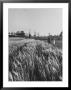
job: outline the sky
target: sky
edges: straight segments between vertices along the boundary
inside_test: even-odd
[[[60,34],[60,33],[62,30],[62,8],[20,8],[22,9],[18,8],[9,8],[8,13],[8,32],[25,31],[23,32],[28,33],[30,32],[32,35],[36,32],[36,34],[39,33],[39,35],[46,36],[44,35],[49,35],[49,33],[52,35],[56,35]]]

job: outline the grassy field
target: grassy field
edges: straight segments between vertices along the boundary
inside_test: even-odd
[[[34,41],[34,39],[23,39],[23,38],[19,38],[17,37],[15,38],[14,37],[13,38],[11,37],[11,38],[9,38],[9,45],[11,43],[13,44],[13,43],[20,43],[21,44],[21,41],[23,44],[25,41],[26,40],[26,42],[31,41],[33,40]],[[55,47],[56,47],[62,50],[62,40],[55,40],[56,43],[55,43]],[[45,40],[45,42],[48,42]],[[24,41],[24,42],[23,42]]]
[[[15,38],[9,38],[9,81],[62,81],[62,47],[61,42],[57,42],[55,46],[52,45],[47,43],[47,42],[42,41],[38,40],[31,39]]]

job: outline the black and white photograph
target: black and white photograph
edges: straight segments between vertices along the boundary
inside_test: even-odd
[[[68,60],[65,61],[63,60],[68,57],[63,57],[63,55],[66,55],[63,50],[65,50],[63,44],[64,46],[63,41],[65,36],[64,35],[64,28],[66,29],[69,27],[64,26],[63,20],[67,20],[66,16],[64,19],[63,14],[64,16],[63,11],[62,4],[59,8],[57,4],[56,6],[58,7],[55,8],[54,4],[53,7],[49,7],[49,4],[40,4],[39,6],[36,4],[26,8],[26,5],[20,4],[20,6],[13,4],[14,7],[11,7],[6,10],[4,10],[4,16],[6,15],[5,12],[7,13],[7,17],[6,18],[4,17],[5,22],[7,28],[4,27],[4,30],[7,29],[7,33],[5,30],[4,35],[7,34],[6,37],[8,41],[6,42],[7,44],[4,43],[5,47],[7,46],[5,54],[7,53],[6,58],[8,59],[4,65],[7,63],[7,70],[8,68],[7,75],[7,79],[5,79],[5,75],[4,78],[6,81],[10,83],[16,82],[14,83],[21,82],[31,82],[35,83],[38,82],[49,83],[53,82],[57,83],[59,82],[63,82],[64,77],[65,73],[63,68],[67,65]],[[69,31],[67,30],[65,34]],[[66,6],[68,5],[67,3]],[[66,62],[65,64],[63,63]],[[12,6],[12,4],[10,5]],[[52,6],[51,4],[50,6]],[[7,7],[7,4],[6,5]],[[67,79],[67,76],[66,77]]]
[[[9,81],[61,81],[62,79],[62,32],[63,34],[62,27],[62,9],[45,9],[41,8],[43,9],[36,8],[38,9],[9,9],[8,14],[8,27],[9,35],[8,39],[9,51]]]

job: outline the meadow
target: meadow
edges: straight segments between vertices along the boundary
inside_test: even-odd
[[[9,63],[9,74],[8,72],[9,78],[8,77],[9,81],[62,81],[62,42],[60,41],[56,41],[56,44],[54,45],[50,44],[47,42],[40,40],[29,39],[21,38],[11,38],[13,37],[9,38],[8,43],[9,41],[9,61],[8,59]]]

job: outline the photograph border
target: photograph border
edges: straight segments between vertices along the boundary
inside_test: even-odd
[[[38,0],[39,1],[35,0],[37,1],[32,0],[28,1],[24,0],[25,1],[21,0],[2,0],[4,1],[0,1],[0,8],[1,6],[0,10],[0,14],[1,12],[0,17],[0,40],[1,38],[0,43],[0,51],[1,49],[0,54],[1,59],[0,64],[1,68],[0,69],[0,75],[1,73],[0,80],[0,84],[1,82],[0,87],[3,88],[3,3],[69,3],[69,17],[68,18],[69,20],[68,29],[69,27],[68,32],[68,40],[71,40],[69,39],[70,33],[70,20],[71,22],[70,16],[70,12],[71,14],[70,9],[70,1],[66,0],[57,0],[59,1],[55,0],[47,0],[49,1],[43,0],[44,1],[40,0],[42,1]],[[68,55],[68,68],[69,66],[69,53]],[[68,53],[69,51],[69,46],[68,48]],[[68,80],[69,82],[69,78],[68,76]],[[68,43],[69,43],[69,42],[68,41]],[[69,68],[68,69],[69,71]],[[69,74],[68,73],[68,75],[69,75]]]

